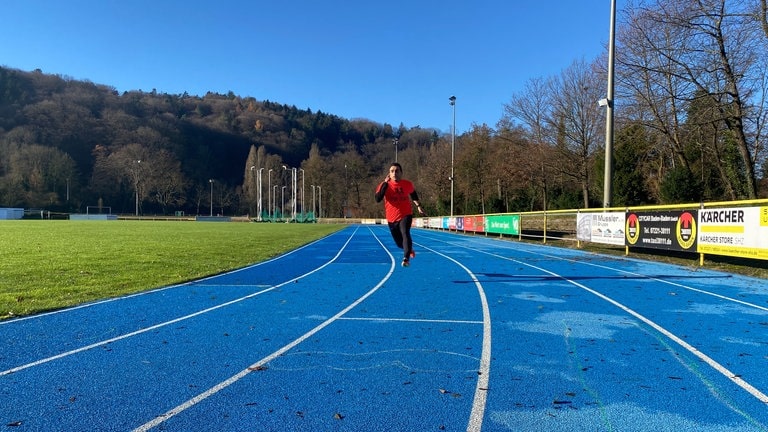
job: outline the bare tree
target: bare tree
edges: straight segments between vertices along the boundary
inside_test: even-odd
[[[575,181],[581,189],[584,207],[589,208],[590,188],[592,173],[592,161],[600,142],[600,131],[604,123],[597,102],[605,92],[597,68],[583,61],[576,61],[551,82],[552,110],[548,119],[548,133],[554,133],[554,141],[561,157],[560,172]]]
[[[478,125],[474,124],[469,132],[465,134],[457,164],[462,175],[461,180],[457,182],[457,189],[465,197],[464,204],[465,213],[477,213],[477,209],[481,214],[486,214],[486,204],[491,186],[496,180],[500,171],[494,170],[492,146],[493,130],[486,125]]]
[[[161,150],[152,154],[144,167],[149,183],[148,187],[151,192],[150,197],[161,206],[163,214],[167,214],[171,206],[182,206],[186,201],[185,197],[187,182],[182,173],[180,162],[169,152],[165,150]]]
[[[696,97],[705,97],[711,100],[713,114],[705,122],[722,125],[721,139],[727,139],[733,142],[741,158],[740,167],[731,167],[730,171],[742,171],[747,197],[752,199],[757,196],[755,166],[764,150],[761,134],[765,122],[764,103],[754,100],[764,86],[766,62],[766,39],[757,37],[759,29],[744,2],[729,0],[670,0],[635,9],[627,21],[627,29],[621,42],[622,48],[618,61],[624,79],[620,81],[652,117],[648,124],[666,137],[678,161],[689,164],[685,143],[680,135],[681,118],[685,118],[689,106]]]
[[[501,122],[505,127],[498,137],[502,140],[519,144],[513,147],[513,151],[517,158],[516,164],[520,177],[526,180],[526,184],[532,187],[540,188],[542,200],[541,206],[545,211],[548,207],[548,197],[550,178],[550,168],[553,162],[547,155],[554,142],[549,141],[550,134],[547,130],[547,119],[551,117],[552,86],[542,78],[533,78],[526,83],[523,91],[512,95],[510,102],[504,105],[504,116]],[[521,146],[524,142],[516,138],[516,134],[511,133],[514,127],[516,119],[525,131],[528,139],[531,144],[531,148]]]

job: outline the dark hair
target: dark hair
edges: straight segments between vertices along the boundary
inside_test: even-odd
[[[401,172],[403,171],[402,167],[398,162],[394,162],[389,166],[392,167],[390,166],[395,166],[399,168]]]

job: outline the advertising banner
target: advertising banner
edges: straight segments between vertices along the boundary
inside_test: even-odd
[[[484,216],[465,216],[464,219],[464,230],[471,232],[485,232],[484,223]]]
[[[441,220],[440,227],[447,230],[448,229],[450,228],[449,219],[451,218],[445,217],[444,216]]]
[[[748,208],[724,208],[699,210],[699,219],[698,252],[702,253],[759,259],[768,259],[768,207],[750,207]]]
[[[489,215],[485,216],[486,228],[486,232],[491,233],[514,235],[519,235],[520,231],[520,215],[514,214],[516,215]]]
[[[577,219],[577,236],[578,240],[612,245],[625,246],[625,220],[626,216],[625,212],[588,212],[586,213],[579,213]]]
[[[626,246],[659,249],[696,252],[697,225],[698,223],[697,210],[687,210],[683,211],[663,211],[627,212],[625,226]]]

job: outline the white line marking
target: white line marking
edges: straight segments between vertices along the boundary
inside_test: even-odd
[[[489,308],[483,287],[474,273],[458,261],[453,258],[422,245],[419,246],[425,249],[429,250],[453,262],[467,272],[473,281],[478,291],[482,307],[483,319],[483,329],[482,348],[478,375],[471,413],[467,427],[467,432],[479,432],[482,428],[483,419],[485,410],[488,389],[491,357],[491,322]]]
[[[382,322],[415,322],[438,323],[465,324],[483,324],[483,321],[461,320],[447,320],[425,319],[414,319],[392,318],[359,317],[342,317],[341,320],[371,321]]]
[[[252,372],[257,370],[266,364],[290,350],[340,318],[358,305],[378,290],[391,276],[395,268],[395,261],[393,256],[387,251],[390,257],[390,270],[379,283],[366,293],[355,301],[333,316],[311,330],[268,356],[251,365],[245,369],[205,391],[150,421],[134,429],[133,432],[145,432],[201,402],[238,381]],[[386,249],[383,244],[374,236],[385,251]]]
[[[339,251],[333,258],[319,267],[302,275],[274,286],[209,308],[168,321],[164,322],[139,330],[108,339],[75,349],[6,370],[0,372],[0,376],[4,376],[69,356],[105,345],[144,333],[182,321],[240,302],[255,297],[308,276],[324,268],[337,259],[349,243],[354,235],[354,231]]]
[[[675,282],[662,279],[629,271],[593,263],[580,261],[576,260],[528,251],[524,251],[528,253],[554,259],[581,264],[614,271],[620,273],[631,275],[673,286],[714,297],[733,302],[764,311],[768,311],[768,307],[766,307],[751,303],[712,292],[689,286]]]
[[[753,308],[765,311],[768,311],[767,307],[726,296],[713,292],[704,290],[675,282],[633,272],[604,265],[574,259],[533,251],[528,248],[524,249],[508,247],[503,248],[507,250],[512,250],[542,257],[595,267],[638,277],[677,287],[699,293],[744,305]],[[450,243],[444,240],[439,240],[445,243],[451,244],[455,246],[465,248],[479,252],[489,254],[487,252],[455,243]],[[589,253],[584,252],[587,255],[605,256],[601,254]],[[617,260],[622,259],[619,257],[608,256]]]
[[[619,302],[612,299],[605,295],[575,281],[569,279],[563,276],[540,267],[517,260],[492,253],[468,247],[463,247],[465,248],[506,260],[535,269],[559,278],[580,288],[608,302],[621,309],[650,326],[682,347],[703,361],[708,365],[736,384],[763,403],[768,403],[768,396],[720,364],[716,361],[653,321]]]
[[[161,287],[127,295],[101,300],[53,311],[1,321],[0,325],[8,325],[23,321],[35,319],[51,315],[60,314],[107,303],[119,301],[139,296],[147,295],[167,290],[193,285],[197,286],[199,281],[203,281],[225,275],[241,272],[288,256],[300,250],[308,247],[334,234],[333,233],[324,237],[275,257],[244,267],[194,280],[172,285]]]

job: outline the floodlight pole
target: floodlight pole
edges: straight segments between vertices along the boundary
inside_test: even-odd
[[[271,222],[272,218],[272,191],[271,178],[271,174],[273,171],[273,169],[269,169],[268,172],[268,217]]]
[[[210,217],[214,216],[213,215],[213,185],[214,181],[213,179],[209,179],[210,187]]]
[[[258,221],[262,221],[263,203],[262,205],[263,198],[262,200],[263,194],[262,190],[263,188],[262,173],[264,169],[264,167],[262,167],[258,169],[258,186],[259,190],[258,201]]]
[[[273,212],[273,216],[272,221],[276,220],[277,215],[276,196],[276,190],[278,185],[273,185],[272,188],[272,202],[273,208],[270,210]]]
[[[135,201],[135,215],[138,216],[139,214],[139,181],[140,171],[139,173],[141,160],[136,160],[137,168],[135,176],[135,194],[136,192]]]
[[[297,176],[298,168],[292,168],[292,218],[294,222],[296,221],[297,211],[297,192],[298,174]]]
[[[312,192],[312,216],[316,221],[316,208],[315,193],[316,189],[315,185],[311,184]]]
[[[615,35],[616,0],[611,0],[610,28],[609,39],[608,66],[608,81],[607,90],[606,113],[605,155],[604,168],[604,185],[603,208],[611,208],[613,166],[613,148],[612,150],[614,135],[613,127],[614,113],[614,73]]]
[[[298,168],[301,173],[301,213],[302,219],[305,219],[305,211],[306,213],[305,206],[305,173],[304,169]]]
[[[449,102],[453,109],[453,121],[451,139],[451,165],[450,184],[451,188],[450,193],[450,216],[453,217],[454,207],[454,165],[455,143],[456,116],[456,105],[455,107],[456,97],[454,96],[449,97]]]
[[[398,149],[399,139],[394,137],[393,142],[395,149],[395,162],[399,161],[398,160]]]
[[[345,162],[344,166],[345,172],[344,198],[343,205],[343,214],[345,220],[347,218],[348,206],[348,174],[347,165]]]

